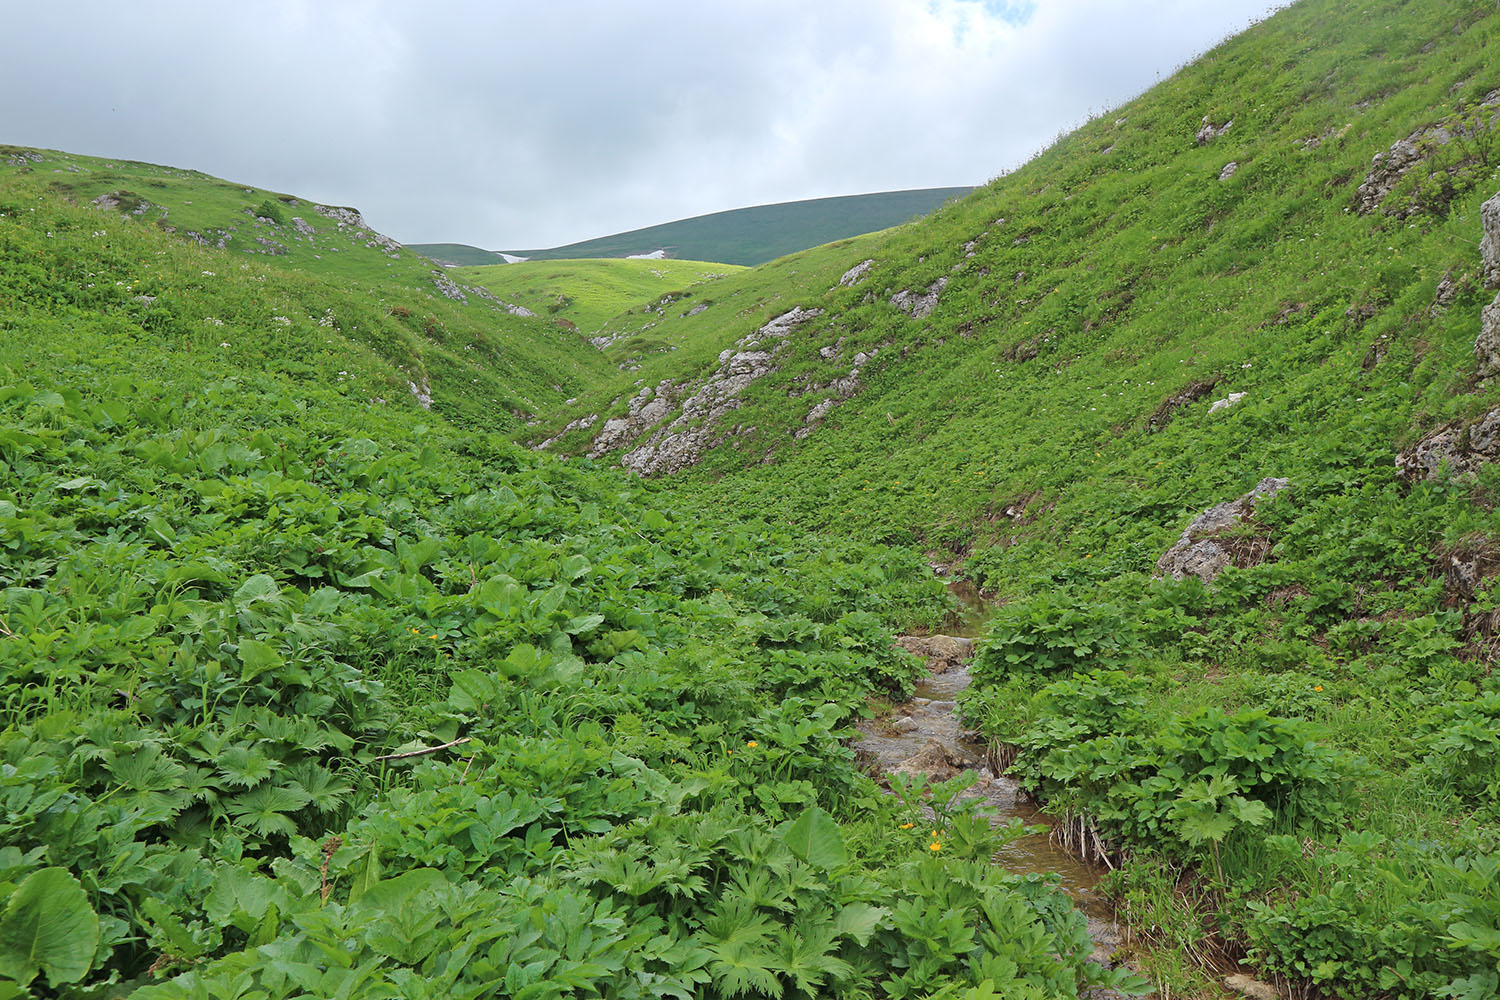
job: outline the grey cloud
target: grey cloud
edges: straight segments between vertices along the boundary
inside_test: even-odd
[[[498,248],[546,246],[743,205],[873,190],[983,182],[1021,161],[1066,127],[1127,98],[1268,8],[1265,0],[1043,0],[1030,4],[941,0],[766,0],[705,4],[699,0],[518,2],[248,2],[231,5],[144,0],[125,9],[101,2],[34,4],[8,13],[11,37],[27,39],[0,66],[0,141],[169,163],[330,202],[358,205],[376,226],[407,242],[451,240]]]

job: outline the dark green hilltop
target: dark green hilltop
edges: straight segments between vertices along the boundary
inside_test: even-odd
[[[947,201],[967,195],[971,186],[897,191],[796,201],[719,212],[548,249],[506,251],[511,255],[533,260],[627,257],[664,251],[666,257],[752,266],[810,247],[895,226],[931,212]],[[457,244],[412,244],[410,248],[442,263],[471,266],[504,262],[500,253]]]

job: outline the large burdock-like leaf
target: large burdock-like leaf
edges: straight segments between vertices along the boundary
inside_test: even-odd
[[[43,971],[53,986],[78,981],[89,971],[99,940],[99,923],[82,886],[65,868],[49,867],[34,872],[22,882],[11,896],[0,919],[0,974],[25,985]]]
[[[842,833],[836,822],[827,812],[815,805],[806,810],[795,820],[783,825],[779,832],[783,840],[795,856],[817,869],[827,871],[839,868],[847,863],[847,852]]]

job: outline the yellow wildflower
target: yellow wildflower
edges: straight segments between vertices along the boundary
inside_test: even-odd
[[[936,852],[941,849],[941,843],[937,841],[934,841],[928,845],[929,851]]]
[[[756,748],[759,746],[758,742],[754,740],[751,740],[746,743],[746,747],[752,749]]]
[[[904,830],[914,828],[915,824],[911,822],[900,824],[900,828]]]

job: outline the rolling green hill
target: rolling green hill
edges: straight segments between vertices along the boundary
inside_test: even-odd
[[[878,193],[807,200],[723,211],[549,249],[509,251],[512,255],[534,260],[626,257],[664,251],[668,258],[716,262],[749,266],[832,241],[887,228],[933,211],[944,203],[967,193],[973,188],[953,187]],[[414,249],[444,263],[471,265],[500,262],[499,254],[459,244],[412,245]]]
[[[701,289],[687,290],[741,270],[738,266],[693,261],[595,259],[587,260],[536,261],[456,269],[452,273],[455,279],[483,287],[505,300],[528,307],[534,312],[568,323],[588,337],[596,334],[608,320],[635,308],[661,308],[663,298],[674,300],[691,295],[711,294]],[[687,302],[682,311],[693,308],[698,302]]]
[[[147,370],[165,364],[160,353],[225,373],[265,365],[313,384],[342,384],[340,391],[398,409],[426,405],[458,422],[494,431],[517,426],[613,372],[586,340],[481,289],[465,289],[426,260],[368,228],[353,209],[324,206],[174,168],[4,146],[0,151],[0,207],[12,226],[45,222],[44,234],[24,251],[36,258],[9,276],[17,288],[9,334],[45,354],[53,348],[42,331],[84,322],[103,324],[101,330],[152,330],[151,350],[123,350],[117,361]]]

